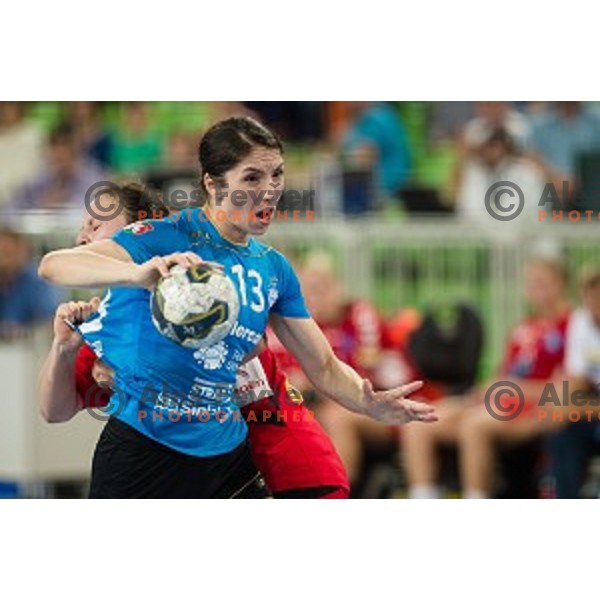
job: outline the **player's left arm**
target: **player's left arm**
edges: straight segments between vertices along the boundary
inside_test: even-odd
[[[328,341],[312,318],[294,318],[271,313],[270,322],[278,338],[297,359],[311,382],[320,393],[331,398],[349,410],[366,415],[388,424],[401,424],[414,420],[419,420],[428,422],[437,420],[433,406],[408,399],[407,396],[422,387],[422,381],[415,381],[389,390],[375,392],[370,381],[362,378],[356,371],[336,357]]]

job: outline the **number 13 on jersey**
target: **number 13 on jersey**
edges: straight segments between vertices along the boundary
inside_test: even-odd
[[[253,269],[249,269],[246,274],[244,266],[239,264],[232,267],[232,271],[238,279],[241,303],[244,306],[248,306],[254,311],[259,313],[265,311],[266,305],[262,285],[263,282],[260,273]]]

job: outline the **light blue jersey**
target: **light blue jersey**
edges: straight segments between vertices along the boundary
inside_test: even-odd
[[[206,349],[196,350],[185,348],[161,335],[152,323],[150,309],[150,292],[142,289],[110,288],[97,313],[80,326],[80,332],[99,357],[115,369],[116,390],[108,410],[116,417],[153,439],[181,452],[196,456],[212,456],[230,451],[242,442],[247,433],[247,427],[233,400],[237,369],[244,356],[259,342],[266,328],[270,311],[286,317],[309,318],[296,275],[285,257],[274,249],[254,239],[244,245],[231,243],[223,238],[201,209],[185,211],[162,220],[137,222],[118,232],[113,239],[127,251],[136,263],[143,263],[153,257],[192,250],[204,260],[220,263],[238,291],[240,302],[239,318],[224,340]]]

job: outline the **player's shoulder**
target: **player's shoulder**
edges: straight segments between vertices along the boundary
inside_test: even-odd
[[[284,268],[285,269],[291,268],[289,261],[283,254],[272,246],[255,238],[250,241],[253,243],[253,253],[258,254],[267,259],[272,266],[278,269]]]
[[[285,256],[280,252],[270,245],[253,237],[249,241],[247,246],[240,250],[240,256],[259,260],[263,270],[266,270],[279,272],[286,269],[289,264]]]
[[[166,218],[158,220],[150,219],[137,221],[126,226],[114,235],[113,239],[118,242],[123,243],[154,243],[158,240],[169,239],[175,238],[181,236],[181,229],[177,223],[173,223]]]
[[[175,211],[160,219],[148,219],[137,221],[123,228],[122,231],[133,235],[144,235],[148,234],[159,235],[188,235],[192,232],[201,228],[202,222],[200,209],[187,209],[180,211]]]

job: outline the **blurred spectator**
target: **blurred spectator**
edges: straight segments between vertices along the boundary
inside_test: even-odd
[[[525,293],[532,313],[514,327],[509,337],[503,360],[498,372],[497,380],[509,380],[521,389],[525,398],[525,408],[517,418],[505,421],[493,418],[482,402],[488,385],[466,395],[447,398],[436,404],[436,411],[441,420],[428,427],[410,424],[403,429],[403,457],[409,484],[409,493],[412,498],[440,498],[438,483],[438,450],[441,445],[458,444],[463,492],[469,498],[486,497],[492,492],[495,453],[500,442],[517,444],[541,435],[544,427],[537,418],[536,408],[545,385],[562,367],[565,337],[569,308],[566,298],[566,272],[561,262],[549,259],[535,259],[528,262],[525,269]]]
[[[106,175],[97,164],[79,155],[72,127],[66,124],[61,124],[50,135],[46,151],[46,165],[32,180],[24,185],[13,197],[11,201],[11,208],[18,210],[40,209],[82,208],[86,192],[94,183],[106,179]]]
[[[25,238],[16,232],[6,228],[0,228],[0,339],[10,339],[21,336],[27,332],[28,328],[51,318],[60,300],[58,292],[52,287],[38,277],[36,268],[31,261],[31,250]]]
[[[544,113],[547,109],[549,102],[545,101],[514,101],[513,104],[516,110],[527,116],[532,126],[533,125],[533,121],[540,115]]]
[[[577,159],[581,154],[600,149],[600,120],[596,114],[590,111],[579,102],[556,102],[548,112],[537,118],[534,124],[531,136],[531,150],[545,170],[547,181],[553,182],[558,191],[562,190],[563,181],[567,181],[574,189]]]
[[[351,170],[369,170],[375,173],[378,190],[387,198],[396,198],[409,179],[411,171],[411,156],[407,133],[401,120],[391,104],[386,102],[351,102],[349,107],[352,116],[352,120],[342,139],[342,153],[345,164]]]
[[[146,183],[152,188],[160,191],[165,202],[171,209],[181,210],[189,206],[196,206],[200,201],[201,195],[199,187],[197,160],[197,153],[198,133],[177,132],[171,135],[166,146],[166,151],[160,166],[149,170],[146,174],[145,179]]]
[[[110,160],[111,156],[112,142],[111,136],[105,128],[101,118],[100,103],[96,102],[76,101],[78,102],[67,102],[65,120],[73,129],[75,142],[82,153],[89,159],[108,169],[111,165]]]
[[[431,114],[429,123],[428,140],[431,143],[436,143],[445,139],[458,140],[465,127],[472,120],[474,109],[474,102],[462,101],[464,102],[442,101],[440,102],[431,102]]]
[[[476,117],[467,123],[464,129],[462,143],[466,152],[475,151],[488,140],[493,131],[500,129],[505,130],[513,141],[515,148],[522,150],[526,147],[529,134],[529,125],[526,117],[513,109],[508,102],[485,101],[476,103]]]
[[[25,115],[26,104],[22,102],[0,102],[0,209],[7,203],[14,193],[36,174],[42,164],[43,148],[43,135],[36,125],[26,120]]]
[[[122,107],[121,122],[114,136],[111,160],[112,167],[118,172],[134,172],[141,173],[157,164],[161,156],[161,138],[152,130],[148,113],[149,109],[148,104],[143,102],[125,102]]]
[[[170,136],[162,162],[166,168],[174,170],[184,170],[197,169],[198,151],[198,140],[200,137],[197,133],[175,132]]]
[[[548,444],[551,460],[551,470],[556,486],[556,498],[578,499],[585,479],[590,458],[600,451],[600,424],[598,420],[598,394],[600,390],[600,267],[590,266],[583,269],[580,275],[580,286],[583,305],[573,313],[568,326],[565,359],[565,378],[569,395],[573,399],[578,394],[593,401],[592,404],[578,404],[566,403],[566,413],[578,412],[582,415],[578,422],[571,422],[562,414],[563,420],[557,422],[558,431],[549,435]],[[555,384],[559,391],[564,389],[562,381]],[[588,418],[587,411],[594,415],[592,419]]]
[[[324,133],[324,110],[321,102],[309,101],[253,101],[244,103],[245,107],[254,113],[259,119],[272,128],[284,139],[291,143],[303,141],[316,141],[322,138]]]
[[[493,222],[493,218],[486,209],[485,202],[486,194],[493,184],[503,181],[511,182],[519,186],[524,195],[525,205],[521,218],[532,221],[537,218],[539,202],[544,188],[543,173],[534,162],[520,155],[509,133],[502,128],[491,131],[487,137],[460,166],[457,172],[456,212],[465,219]],[[503,201],[501,194],[497,200],[500,205]]]

